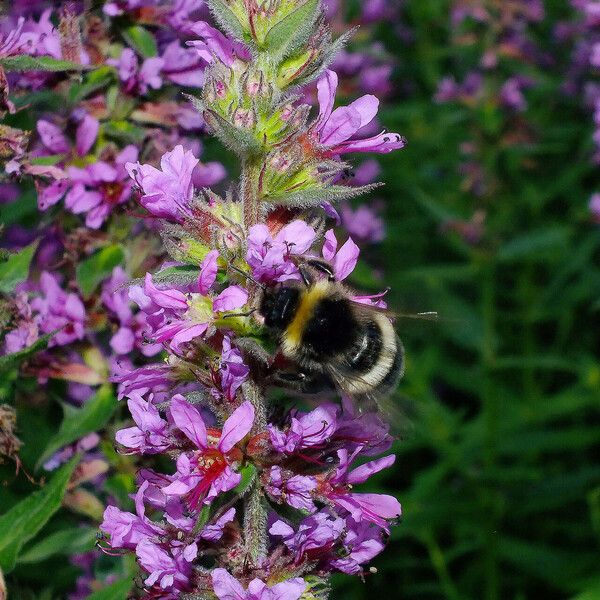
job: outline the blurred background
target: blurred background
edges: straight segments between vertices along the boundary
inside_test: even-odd
[[[381,120],[392,130],[401,131],[410,142],[406,150],[381,160],[386,237],[373,251],[373,263],[381,268],[392,291],[394,307],[403,312],[438,311],[438,323],[400,319],[397,327],[407,349],[407,372],[399,391],[412,410],[413,429],[397,445],[395,472],[379,483],[402,500],[405,519],[393,531],[390,549],[375,562],[380,572],[358,587],[340,579],[338,597],[358,600],[376,596],[407,599],[600,599],[600,466],[598,459],[600,436],[600,229],[598,162],[594,117],[598,95],[597,80],[598,2],[475,1],[409,0],[398,7],[397,22],[380,26],[378,34],[394,57],[394,89]]]
[[[372,488],[399,496],[405,515],[393,530],[388,550],[373,563],[378,572],[360,580],[337,578],[332,599],[357,600],[373,598],[473,600],[600,599],[600,360],[600,196],[599,163],[600,128],[600,3],[592,0],[385,0],[365,2],[342,0],[329,3],[329,15],[340,33],[353,23],[362,25],[335,68],[344,74],[342,90],[346,99],[373,92],[382,99],[381,123],[407,137],[407,149],[360,165],[355,174],[358,181],[367,171],[386,183],[364,207],[365,201],[343,208],[344,224],[363,249],[363,261],[352,277],[354,287],[375,291],[390,285],[390,305],[400,313],[438,312],[438,321],[399,318],[396,325],[407,351],[407,371],[398,391],[398,401],[407,411],[411,423],[393,448],[398,456],[394,470],[379,475]],[[21,460],[32,469],[61,421],[60,409],[37,398],[32,406],[22,398],[36,393],[35,380],[2,383],[4,398],[19,386]],[[53,571],[64,598],[87,563],[69,565],[43,547],[18,566],[11,579],[15,598],[53,598],[43,592],[45,573]],[[135,469],[111,450],[110,439],[118,425],[108,424],[102,449],[121,470],[104,488],[115,497],[126,497]],[[33,489],[26,481],[14,482],[14,465],[4,464],[1,479],[15,483],[0,502],[0,512]],[[2,207],[3,220],[13,224],[37,222],[34,196],[18,209]],[[231,157],[209,141],[204,156],[236,171]],[[119,560],[103,557],[100,569],[107,574]],[[98,506],[88,506],[87,518],[98,519]],[[73,546],[73,554],[87,546]]]

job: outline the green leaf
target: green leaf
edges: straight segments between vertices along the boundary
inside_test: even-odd
[[[124,252],[121,246],[115,244],[103,248],[79,264],[76,270],[76,277],[83,296],[87,298],[93,293],[102,280],[110,276],[114,267],[122,263],[124,259]]]
[[[0,357],[0,374],[8,371],[18,366],[19,364],[35,354],[45,349],[48,345],[49,341],[55,332],[52,332],[41,337],[32,345],[18,352],[6,355]]]
[[[248,463],[238,471],[242,477],[239,484],[232,491],[237,495],[244,495],[248,490],[250,486],[254,481],[257,473],[256,467],[252,463]]]
[[[569,237],[569,228],[562,226],[554,226],[554,227],[531,231],[524,235],[516,238],[505,244],[498,252],[498,260],[506,262],[531,257],[544,258],[548,252],[555,252],[559,249],[565,248]]]
[[[0,58],[0,65],[7,72],[44,71],[54,72],[69,71],[81,71],[91,69],[92,67],[68,61],[56,59],[48,56],[35,57],[28,55],[19,55],[4,58]]]
[[[188,285],[194,283],[198,278],[200,272],[199,268],[191,265],[187,265],[183,266],[169,267],[153,275],[153,283],[177,285]],[[142,280],[139,281],[143,284]]]
[[[115,76],[115,71],[113,67],[108,66],[98,67],[95,71],[90,72],[83,84],[76,82],[73,84],[69,90],[69,100],[72,104],[76,104],[94,92],[104,87],[114,80]]]
[[[126,600],[129,592],[132,586],[132,579],[127,578],[116,582],[93,593],[87,597],[87,600]]]
[[[7,294],[14,292],[16,286],[27,278],[29,273],[30,264],[34,254],[38,246],[39,241],[38,239],[18,252],[10,255],[0,263],[0,292]]]
[[[252,154],[258,152],[261,146],[251,131],[236,126],[211,109],[206,108],[202,113],[205,120],[222,143],[238,155]],[[198,107],[198,101],[193,99],[194,106]],[[192,98],[190,95],[186,97]]]
[[[600,576],[599,578],[594,579],[587,583],[583,591],[575,596],[570,600],[598,600],[600,597]]]
[[[75,456],[55,473],[50,482],[42,489],[31,494],[0,517],[0,568],[6,573],[13,569],[22,546],[36,535],[44,526],[55,512],[59,509],[70,478],[79,460],[79,456]]]
[[[42,540],[26,549],[18,558],[18,564],[33,563],[37,563],[57,554],[64,555],[83,553],[93,550],[97,536],[97,529],[89,527],[76,527],[58,531],[53,533]]]
[[[269,30],[265,38],[264,45],[277,59],[281,59],[291,52],[298,48],[301,44],[307,40],[313,30],[313,26],[319,14],[320,0],[308,0],[297,8]]]
[[[115,410],[118,404],[111,385],[103,385],[96,393],[94,397],[90,400],[80,409],[75,409],[71,407],[65,408],[65,416],[58,432],[52,437],[37,463],[37,469],[59,449],[79,439],[92,432],[100,430],[105,426]]]
[[[153,35],[148,30],[143,27],[138,25],[127,27],[123,32],[123,36],[129,46],[133,47],[142,57],[147,58],[156,57],[158,54],[158,50],[156,41]]]
[[[207,0],[207,3],[212,14],[218,24],[233,37],[240,41],[249,41],[249,35],[247,35],[242,25],[236,16],[224,0]]]
[[[112,120],[103,124],[103,131],[105,135],[128,143],[141,144],[146,134],[145,130],[125,120]]]

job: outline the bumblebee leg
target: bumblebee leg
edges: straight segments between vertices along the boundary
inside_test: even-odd
[[[315,269],[327,275],[328,279],[331,281],[335,281],[335,275],[332,267],[327,261],[314,258],[306,259],[306,264]]]
[[[306,286],[306,287],[310,287],[314,281],[312,275],[305,265],[299,263],[298,268],[303,281]]]
[[[268,377],[268,383],[273,386],[291,390],[301,394],[314,394],[331,391],[335,389],[331,381],[325,374],[319,373],[309,373],[301,371],[276,371]]]
[[[258,343],[254,338],[245,337],[235,339],[235,345],[242,353],[247,355],[263,367],[268,368],[272,365],[273,360],[273,356]]]

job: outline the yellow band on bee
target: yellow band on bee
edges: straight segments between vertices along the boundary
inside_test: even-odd
[[[299,304],[293,319],[284,332],[282,342],[282,348],[284,352],[288,354],[292,352],[301,344],[302,336],[307,324],[312,317],[316,306],[322,299],[329,295],[329,290],[330,284],[325,280],[320,280],[301,294]]]

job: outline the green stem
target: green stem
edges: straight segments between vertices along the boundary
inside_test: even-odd
[[[431,534],[426,534],[422,540],[427,548],[431,562],[437,574],[445,596],[451,600],[461,600],[461,596],[450,575],[447,566],[443,552],[437,542]]]
[[[482,287],[481,306],[483,322],[483,336],[481,350],[482,378],[482,398],[484,417],[485,440],[484,459],[486,475],[484,479],[484,508],[487,518],[485,537],[484,571],[486,584],[485,595],[485,600],[498,600],[500,596],[499,569],[496,539],[498,535],[498,497],[497,490],[490,484],[494,477],[493,472],[496,464],[499,412],[498,397],[494,380],[495,344],[496,335],[495,329],[496,290],[495,269],[491,258],[483,265],[482,274]]]

